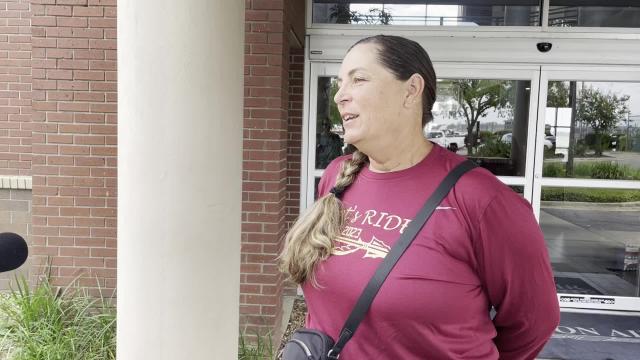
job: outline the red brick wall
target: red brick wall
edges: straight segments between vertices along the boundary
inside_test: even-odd
[[[95,288],[98,282],[103,289],[114,289],[116,285],[116,146],[117,142],[116,67],[116,0],[32,0],[33,88],[33,246],[31,250],[36,264],[41,264],[50,256],[56,283],[65,285],[79,273],[90,275],[80,280],[80,284]]]
[[[286,42],[283,1],[267,0],[247,0],[245,16],[245,98],[242,229],[241,286],[240,305],[241,327],[259,328],[263,326],[265,331],[271,330],[276,324],[282,308],[282,278],[276,267],[275,260],[285,228],[287,117],[288,48]]]
[[[292,48],[290,51],[289,64],[290,62],[289,77],[289,104],[288,113],[289,121],[288,125],[287,170],[287,228],[293,223],[299,214],[300,196],[300,182],[301,160],[302,138],[303,98],[304,62],[304,49],[298,49]]]
[[[30,5],[28,0],[5,0],[0,2],[0,147],[0,175],[30,175],[31,165],[31,77],[31,20]]]
[[[300,208],[300,181],[301,165],[302,133],[303,105],[304,55],[304,49],[300,48],[291,48],[289,59],[289,84],[288,119],[287,158],[287,187],[286,210],[286,227],[288,230],[298,216]],[[297,295],[297,287],[294,283],[284,282],[283,295],[289,296],[293,296]]]
[[[290,50],[289,37],[293,19],[305,15],[296,13],[295,8],[281,0],[246,0],[245,103],[243,183],[243,213],[241,287],[241,328],[262,329],[266,331],[275,330],[274,337],[278,338],[282,317],[283,276],[278,271],[275,260],[281,248],[283,239],[290,220],[290,205],[295,194],[297,181],[289,178],[292,169],[299,165],[299,159],[295,159],[295,150],[290,150],[290,140],[297,137],[288,133],[297,126],[290,124],[290,116],[300,124],[301,111],[289,112],[292,102],[301,109],[298,97],[290,98],[290,90],[301,91],[301,79],[297,83],[299,88],[290,88]],[[299,57],[294,57],[294,61],[300,61]]]

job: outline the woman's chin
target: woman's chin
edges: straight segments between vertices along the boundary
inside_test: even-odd
[[[356,144],[360,139],[360,137],[353,133],[346,131],[343,139],[345,143],[350,144],[356,146]]]

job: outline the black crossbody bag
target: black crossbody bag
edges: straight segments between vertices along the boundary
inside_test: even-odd
[[[303,328],[296,330],[281,352],[281,360],[338,360],[341,351],[354,334],[382,285],[397,262],[406,250],[437,207],[447,195],[461,176],[477,166],[473,162],[466,160],[454,168],[439,185],[420,211],[406,229],[399,239],[386,256],[365,288],[344,325],[336,342],[328,335],[318,330]]]

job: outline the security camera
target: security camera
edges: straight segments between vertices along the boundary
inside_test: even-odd
[[[539,42],[541,43],[537,43],[537,49],[541,52],[547,52],[551,50],[552,46],[552,44],[547,42]]]

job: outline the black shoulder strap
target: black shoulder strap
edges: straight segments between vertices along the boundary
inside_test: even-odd
[[[392,269],[437,207],[447,195],[461,176],[477,166],[472,161],[466,160],[454,168],[439,185],[420,211],[411,222],[405,230],[397,242],[388,253],[363,291],[341,331],[340,336],[328,355],[328,359],[337,359],[345,345],[353,335],[361,322],[382,285],[388,276]]]

